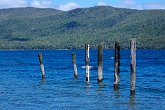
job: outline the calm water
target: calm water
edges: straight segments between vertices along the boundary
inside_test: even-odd
[[[114,71],[113,65],[114,61],[113,56],[113,50],[105,50],[103,54],[103,75],[104,79],[102,84],[97,84],[97,50],[90,50],[90,65],[95,67],[90,70],[90,83],[85,83],[85,69],[81,68],[84,66],[84,50],[38,50],[34,51],[32,50],[30,51],[0,51],[0,110],[66,110],[85,110],[103,110],[101,109],[110,110],[161,110],[165,109],[165,50],[137,50],[137,72],[136,93],[135,97],[130,97],[130,50],[125,50],[121,51],[121,63],[120,82],[120,86],[119,91],[115,92],[113,88],[113,83],[114,79],[113,77]],[[77,62],[79,78],[78,80],[74,80],[73,72],[73,68],[71,58],[71,53],[76,51],[77,57]],[[44,80],[41,79],[41,75],[38,58],[38,53],[43,52],[43,60],[45,68],[46,75],[46,79]]]

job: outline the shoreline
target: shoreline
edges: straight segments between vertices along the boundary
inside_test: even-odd
[[[56,50],[63,50],[61,51],[66,50],[85,50],[83,49],[0,49],[0,51],[38,51],[42,50],[40,51],[51,50],[49,51],[53,50],[51,51]],[[165,49],[136,49],[139,50],[165,50]],[[111,49],[103,48],[103,50],[115,50],[113,49],[109,48]],[[120,49],[123,50],[131,50],[127,48],[125,49]],[[92,48],[89,50],[96,50],[98,49],[94,49]]]

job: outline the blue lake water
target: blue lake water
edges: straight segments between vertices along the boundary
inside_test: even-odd
[[[137,70],[136,89],[136,93],[134,98],[130,96],[130,50],[121,50],[120,84],[118,91],[114,91],[113,83],[114,79],[114,60],[113,58],[114,54],[114,50],[103,50],[103,83],[98,85],[97,80],[97,50],[90,50],[90,65],[95,67],[90,70],[90,82],[88,83],[85,82],[85,69],[81,68],[84,66],[84,50],[31,50],[25,51],[21,50],[19,51],[15,50],[13,51],[0,51],[0,110],[78,110],[103,110],[101,109],[110,110],[164,110],[165,108],[165,50],[137,50]],[[78,76],[78,80],[74,80],[73,68],[72,63],[71,56],[72,52],[76,52],[77,56]],[[43,53],[43,62],[45,67],[46,79],[42,81],[38,57],[38,53]]]

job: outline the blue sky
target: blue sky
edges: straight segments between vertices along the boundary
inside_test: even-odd
[[[81,8],[90,7],[101,5],[117,7],[123,8],[140,9],[165,9],[165,0],[0,0],[0,9],[7,8],[24,7],[29,7],[46,8],[53,8],[65,11],[77,8]]]

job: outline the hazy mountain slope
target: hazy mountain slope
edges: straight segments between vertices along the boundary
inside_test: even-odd
[[[53,9],[44,9],[32,8],[30,7],[26,8],[4,9],[0,10],[0,49],[44,49],[73,48],[84,48],[84,43],[90,43],[92,48],[96,48],[98,43],[103,43],[106,48],[112,48],[114,45],[114,41],[117,40],[121,42],[122,48],[128,48],[130,38],[137,38],[138,48],[147,48],[160,49],[165,48],[165,10],[136,10],[116,8],[107,6],[96,7],[75,9],[70,11],[66,11],[66,12]]]

